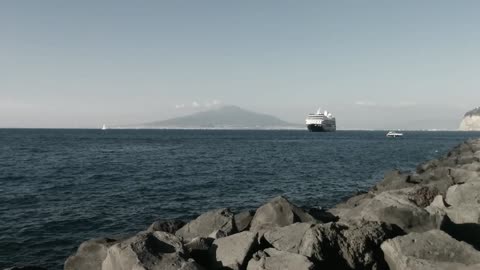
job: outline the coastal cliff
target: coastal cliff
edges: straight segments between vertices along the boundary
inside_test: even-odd
[[[477,108],[470,111],[465,114],[463,119],[461,122],[460,127],[459,129],[463,131],[480,131],[480,107]]]
[[[125,238],[99,238],[86,241],[65,261],[64,270],[122,270],[145,269],[159,270],[180,269],[220,269],[253,270],[288,269],[389,269],[396,270],[419,269],[480,269],[480,202],[477,197],[480,192],[480,139],[467,141],[457,146],[444,156],[418,165],[414,172],[403,172],[396,170],[386,173],[383,179],[367,192],[356,195],[328,210],[317,208],[306,209],[294,205],[286,197],[278,196],[255,210],[235,213],[226,208],[211,210],[186,223],[178,220],[158,220],[143,231]]]

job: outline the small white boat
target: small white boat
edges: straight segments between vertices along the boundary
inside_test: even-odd
[[[107,127],[104,123],[101,129],[102,130],[107,130]]]
[[[403,133],[391,131],[389,131],[386,135],[386,137],[394,137],[392,138],[398,137],[402,137],[403,135]]]

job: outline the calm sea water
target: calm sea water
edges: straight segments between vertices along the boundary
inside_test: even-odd
[[[385,171],[395,168],[411,170],[420,162],[442,155],[452,147],[470,137],[480,137],[480,133],[452,132],[406,132],[405,138],[387,139],[384,131],[341,131],[334,133],[311,133],[304,131],[157,130],[41,130],[0,129],[0,268],[16,264],[33,264],[61,270],[64,261],[82,241],[96,237],[137,232],[145,228],[157,218],[173,218],[190,219],[207,210],[220,207],[230,207],[235,210],[254,209],[275,195],[285,194],[297,205],[327,207],[360,190],[366,190],[382,177]]]

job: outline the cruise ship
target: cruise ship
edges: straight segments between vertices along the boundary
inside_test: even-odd
[[[318,109],[316,113],[312,114],[309,114],[306,119],[306,124],[309,131],[314,132],[329,132],[336,131],[336,120],[334,116],[326,110],[322,113],[321,109]]]

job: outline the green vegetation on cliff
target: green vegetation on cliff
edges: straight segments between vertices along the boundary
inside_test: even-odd
[[[480,107],[478,107],[474,109],[470,111],[468,111],[465,115],[465,117],[470,116],[480,116]]]

